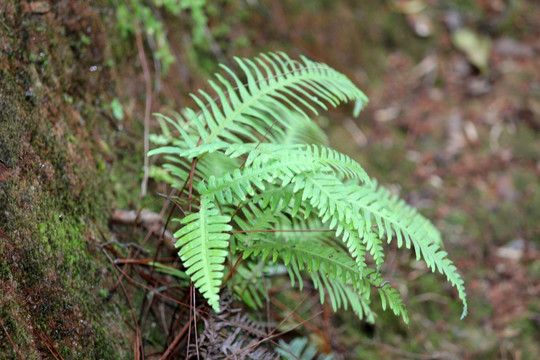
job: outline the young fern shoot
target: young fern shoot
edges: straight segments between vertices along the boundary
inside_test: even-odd
[[[326,65],[306,59],[294,60],[282,53],[267,53],[252,59],[234,58],[241,72],[241,78],[225,65],[221,66],[230,79],[218,74],[209,83],[215,94],[211,95],[202,91],[192,97],[198,108],[185,110],[175,120],[159,115],[179,132],[174,138],[167,129],[165,137],[159,138],[160,147],[150,151],[148,155],[163,155],[167,182],[180,190],[181,205],[186,207],[188,215],[176,221],[181,224],[174,235],[181,260],[195,286],[215,311],[219,311],[219,293],[224,275],[225,263],[231,248],[235,255],[248,259],[285,264],[292,282],[298,281],[302,288],[302,273],[310,276],[324,303],[326,296],[334,309],[351,307],[359,316],[373,319],[370,303],[372,290],[377,289],[383,305],[408,322],[407,314],[398,292],[381,277],[379,270],[384,261],[384,243],[396,242],[397,247],[414,248],[417,259],[422,259],[432,271],[442,273],[456,289],[463,304],[463,317],[468,310],[463,280],[443,249],[439,231],[414,209],[369,178],[362,166],[347,156],[325,146],[324,134],[310,118],[321,109],[347,102],[355,102],[355,114],[369,101],[364,93],[345,76]],[[298,230],[315,236],[294,236]]]

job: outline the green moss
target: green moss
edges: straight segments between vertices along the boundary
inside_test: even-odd
[[[17,304],[11,299],[4,298],[2,303],[0,305],[0,319],[2,319],[2,324],[12,339],[16,339],[16,345],[19,351],[24,352],[25,359],[30,360],[36,360],[41,358],[38,351],[34,349],[34,345],[31,331],[23,326],[22,317],[30,315],[23,312],[15,312],[15,317],[13,309],[18,309]],[[7,338],[3,340],[4,332],[2,328],[2,335],[0,335],[0,356],[4,359],[14,359],[18,358],[17,353]]]
[[[104,266],[105,259],[89,243],[98,236],[92,222],[105,230],[112,200],[112,191],[96,137],[106,136],[108,123],[96,107],[105,84],[112,85],[104,76],[87,77],[87,61],[98,65],[103,61],[103,41],[93,35],[88,35],[93,41],[83,49],[71,46],[65,36],[78,32],[77,27],[65,32],[59,31],[63,17],[44,17],[30,21],[25,16],[17,26],[12,26],[18,14],[19,1],[10,1],[6,8],[5,27],[0,26],[0,42],[10,44],[0,72],[0,129],[0,160],[8,169],[0,178],[0,289],[3,298],[0,304],[0,319],[25,359],[42,358],[44,347],[36,331],[48,336],[65,359],[107,358],[129,358],[130,349],[121,317],[114,303],[103,302],[98,291],[106,286],[98,269]],[[0,331],[0,358],[17,358],[17,354],[5,335],[4,331]],[[94,12],[64,15],[80,15],[80,20],[94,25],[95,35],[102,31]],[[79,58],[84,51],[91,55],[83,59]],[[72,11],[84,11],[83,5]]]

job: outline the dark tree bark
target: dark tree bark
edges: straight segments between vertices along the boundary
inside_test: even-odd
[[[99,295],[100,290],[111,286],[110,268],[106,259],[94,244],[101,241],[96,228],[106,228],[113,198],[107,170],[116,157],[107,145],[115,129],[112,119],[103,106],[114,93],[116,83],[108,62],[110,58],[109,43],[105,21],[111,16],[104,7],[105,1],[49,1],[31,2],[8,0],[0,4],[0,181],[0,359],[18,358],[22,356],[26,359],[48,358],[57,352],[65,359],[114,359],[130,357],[129,335],[116,305]]]

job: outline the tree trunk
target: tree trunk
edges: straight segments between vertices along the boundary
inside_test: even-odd
[[[114,280],[107,261],[95,243],[102,242],[97,228],[106,230],[114,196],[109,181],[109,169],[116,156],[108,145],[116,124],[104,106],[115,91],[114,75],[110,63],[110,41],[103,21],[114,15],[104,8],[104,1],[49,1],[29,2],[17,0],[8,0],[0,5],[0,186],[0,359],[33,359],[54,357],[68,359],[118,359],[131,357],[129,341],[130,331],[126,330],[118,305],[103,296]]]

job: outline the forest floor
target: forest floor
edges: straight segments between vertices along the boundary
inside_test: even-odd
[[[408,328],[391,316],[384,313],[372,328],[341,314],[333,317],[331,329],[326,318],[315,319],[305,332],[324,349],[342,349],[344,358],[479,359],[531,359],[540,355],[540,227],[537,220],[540,216],[540,69],[537,59],[540,51],[540,6],[533,1],[507,2],[465,1],[453,6],[421,1],[417,10],[412,1],[354,3],[344,2],[302,4],[261,1],[240,22],[228,25],[235,29],[220,41],[224,54],[214,54],[217,59],[234,55],[251,57],[262,51],[282,50],[291,54],[301,54],[326,63],[346,74],[363,88],[370,99],[369,107],[355,120],[343,112],[333,112],[320,122],[326,124],[333,146],[357,159],[367,171],[424,213],[441,229],[447,250],[464,276],[471,304],[469,315],[461,321],[458,300],[438,291],[440,279],[419,263],[410,272],[411,257],[397,252],[390,256],[385,275],[405,297],[412,319]],[[312,333],[311,328],[325,329],[326,335]],[[195,80],[187,91],[204,85]],[[299,319],[309,318],[310,311],[301,312]],[[237,46],[245,38],[250,46]]]
[[[332,349],[345,358],[379,359],[401,358],[424,359],[533,359],[540,355],[540,203],[540,66],[537,59],[540,54],[540,5],[533,1],[506,2],[477,0],[448,6],[434,2],[395,1],[354,4],[344,1],[303,4],[262,1],[248,9],[249,15],[232,24],[229,34],[221,39],[222,53],[213,53],[217,60],[235,55],[251,57],[262,51],[282,50],[290,54],[301,54],[326,63],[346,74],[364,89],[371,102],[357,120],[342,112],[334,112],[319,121],[325,124],[334,147],[358,160],[367,171],[424,213],[441,229],[447,250],[465,279],[470,301],[470,313],[463,321],[459,319],[459,303],[451,290],[439,291],[441,280],[409,255],[392,251],[384,274],[404,296],[412,318],[408,328],[390,314],[383,314],[372,327],[339,314],[330,320],[325,316],[312,320],[302,333],[324,349]],[[303,308],[296,320],[307,319],[313,313]],[[197,80],[189,85],[188,91],[204,85]],[[167,113],[170,103],[159,110]],[[249,46],[238,46],[246,39]]]

